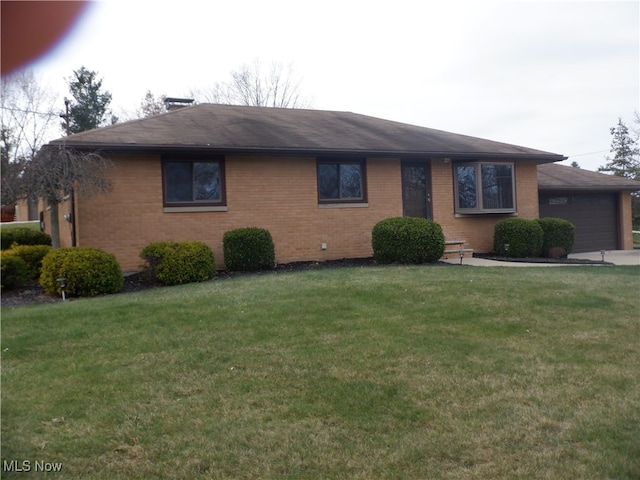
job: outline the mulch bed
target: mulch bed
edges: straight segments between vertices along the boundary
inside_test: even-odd
[[[299,271],[314,270],[326,268],[361,267],[371,266],[376,264],[372,258],[364,258],[360,259],[347,259],[319,262],[297,262],[278,265],[275,269],[257,272],[234,272],[220,271],[212,281],[216,281],[250,275],[265,275]],[[62,301],[60,296],[53,296],[46,294],[43,288],[36,282],[31,282],[18,289],[2,290],[1,301],[2,307],[13,307],[34,304],[53,303]],[[147,281],[138,273],[126,274],[124,288],[120,293],[127,293],[158,288],[163,288],[162,285]],[[74,300],[68,296],[67,300]]]
[[[474,257],[497,261],[509,262],[532,263],[557,264],[580,264],[615,265],[612,263],[585,259],[569,258],[514,258],[492,255],[494,254],[478,254],[474,253]]]

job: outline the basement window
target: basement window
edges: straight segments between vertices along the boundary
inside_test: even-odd
[[[224,187],[224,163],[222,158],[197,158],[192,159],[178,158],[165,158],[162,165],[164,206],[169,207],[192,206],[223,206],[226,202]]]
[[[456,214],[516,213],[514,164],[510,163],[495,163],[473,162],[471,163],[462,163],[454,165],[455,195],[455,202]]]

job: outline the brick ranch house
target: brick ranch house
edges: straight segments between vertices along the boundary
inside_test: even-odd
[[[158,115],[76,134],[50,143],[84,151],[99,151],[113,160],[114,168],[109,171],[113,189],[108,193],[89,198],[75,198],[75,238],[77,246],[93,246],[115,254],[124,270],[137,270],[141,262],[138,254],[149,242],[199,240],[211,246],[219,266],[223,267],[222,236],[227,230],[254,225],[268,229],[274,238],[277,262],[371,257],[371,228],[383,218],[399,216],[422,216],[440,223],[448,240],[464,241],[464,247],[480,252],[491,252],[495,222],[508,217],[538,218],[538,166],[566,159],[562,155],[345,112],[201,104]],[[70,225],[61,219],[61,238],[63,245],[71,240]],[[631,248],[626,237],[631,238],[630,221],[623,226],[622,248]],[[60,219],[70,206],[61,205]],[[623,212],[629,211],[624,199]]]

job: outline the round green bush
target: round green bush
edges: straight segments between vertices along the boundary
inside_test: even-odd
[[[40,231],[27,228],[11,228],[13,229],[2,230],[0,233],[0,237],[1,249],[4,250],[11,248],[13,244],[24,245],[46,245],[51,246],[51,239],[50,235]]]
[[[193,241],[189,242],[155,242],[148,245],[143,249],[140,255],[145,261],[144,271],[150,279],[165,285],[176,285],[209,280],[217,274],[216,270],[214,254],[209,246],[201,242]]]
[[[26,264],[28,269],[28,280],[38,280],[41,274],[42,262],[43,258],[52,250],[52,247],[45,245],[15,245],[10,249],[5,251],[6,253],[20,257]]]
[[[246,227],[232,230],[225,232],[223,239],[223,248],[225,265],[228,270],[233,271],[256,271],[269,269],[273,269],[275,265],[275,249],[271,234],[268,230],[256,227]]]
[[[549,258],[561,257],[566,258],[569,253],[571,253],[575,239],[575,225],[565,219],[550,217],[537,219],[537,222],[543,230],[543,236],[542,255]]]
[[[125,284],[121,269],[115,256],[99,249],[87,247],[72,247],[51,250],[42,260],[42,272],[40,278],[40,283],[48,294],[61,294],[61,289],[57,279],[65,278],[66,287],[65,291],[67,295],[72,296],[88,297],[103,294],[108,294],[120,292]]]
[[[445,241],[441,226],[437,223],[423,218],[413,217],[394,217],[382,220],[373,227],[372,234],[372,244],[374,259],[380,263],[398,263],[409,264],[432,263],[436,262],[444,255]]]
[[[1,288],[5,288],[10,289],[19,287],[29,280],[29,270],[25,261],[17,255],[8,253],[5,251],[0,254],[0,268]]]
[[[496,223],[494,231],[494,253],[513,258],[526,258],[539,257],[542,251],[543,237],[543,233],[542,229],[536,220],[514,218],[499,221]]]

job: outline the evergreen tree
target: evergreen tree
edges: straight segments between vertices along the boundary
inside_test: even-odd
[[[635,139],[630,133],[628,128],[619,117],[617,126],[610,129],[612,136],[611,151],[613,158],[607,157],[608,162],[604,167],[600,167],[598,170],[604,172],[610,172],[618,176],[640,181],[640,148],[638,145],[638,134]],[[632,222],[634,230],[640,228],[640,195],[636,192],[632,194]],[[637,124],[640,120],[636,111],[636,122]]]
[[[74,100],[70,101],[68,114],[69,128],[69,133],[77,133],[103,126],[111,112],[108,107],[111,101],[112,97],[111,93],[107,91],[102,92],[102,79],[97,79],[97,72],[91,71],[82,66],[79,70],[75,70],[72,77],[68,79],[70,92]],[[67,133],[67,124],[66,121],[62,123],[63,132]],[[111,123],[117,123],[115,117],[111,117]]]
[[[614,175],[636,180],[640,180],[640,151],[637,140],[632,137],[628,128],[619,117],[617,126],[610,129],[612,137],[611,150],[613,157],[607,157],[607,165],[599,167],[598,171],[614,173]]]

